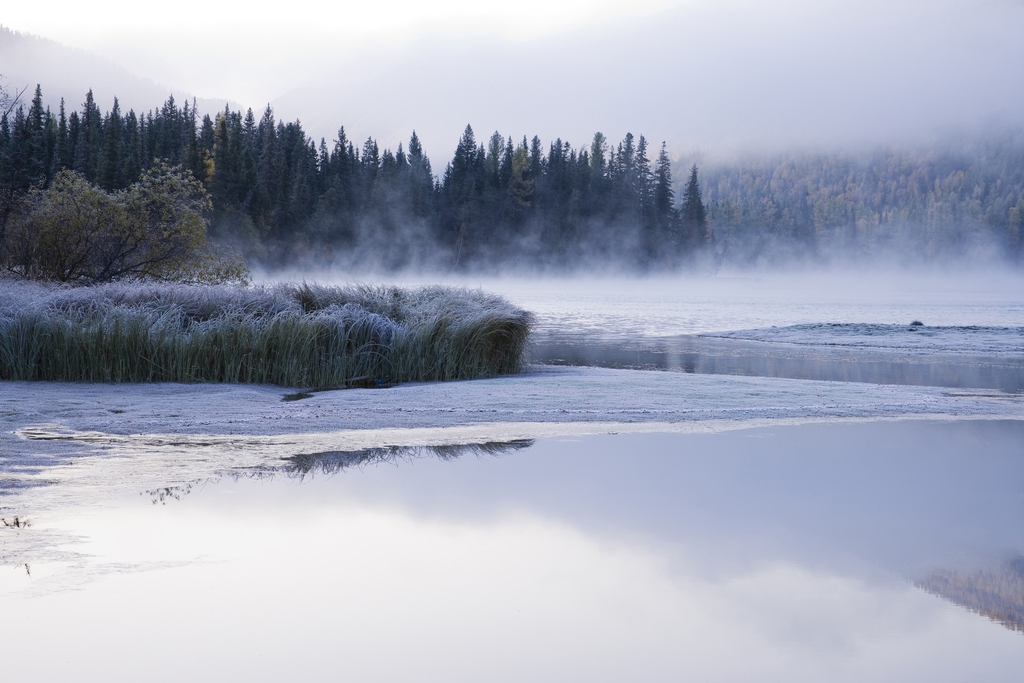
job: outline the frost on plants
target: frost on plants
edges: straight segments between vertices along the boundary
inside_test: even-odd
[[[390,286],[328,287],[308,284],[249,287],[223,285],[111,284],[78,288],[57,287],[25,282],[8,282],[0,290],[0,379],[111,382],[212,382],[267,383],[288,386],[318,387],[339,385],[354,377],[370,376],[394,382],[466,379],[520,372],[533,316],[497,296],[478,291],[444,287],[401,288]]]

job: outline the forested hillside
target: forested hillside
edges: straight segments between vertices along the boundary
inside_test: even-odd
[[[881,152],[873,156],[793,156],[727,165],[692,167],[677,187],[664,144],[655,150],[642,135],[611,143],[599,132],[585,147],[495,134],[479,140],[468,125],[445,168],[436,176],[415,132],[395,150],[381,149],[373,139],[350,141],[342,126],[333,142],[311,140],[299,122],[278,122],[269,106],[261,115],[229,110],[201,117],[193,104],[169,101],[149,113],[122,112],[116,99],[105,113],[88,93],[80,109],[44,107],[40,87],[31,99],[10,108],[0,121],[0,247],[6,225],[31,187],[45,187],[65,168],[110,193],[129,187],[157,160],[188,170],[209,192],[211,237],[239,248],[250,262],[269,265],[336,264],[364,268],[584,268],[599,264],[639,271],[703,267],[725,260],[738,265],[892,257],[929,261],[984,250],[1019,261],[1024,219],[1024,145],[1018,137],[944,153]]]
[[[713,167],[709,165],[703,170],[703,189],[716,238],[729,259],[739,262],[783,262],[799,254],[826,261],[883,258],[921,262],[972,255],[997,255],[1012,261],[1020,261],[1024,239],[1024,137],[1006,135],[935,151],[879,150],[871,154],[790,155]]]

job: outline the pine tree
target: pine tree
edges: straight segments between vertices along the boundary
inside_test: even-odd
[[[26,130],[28,137],[28,175],[34,182],[45,178],[50,160],[46,152],[44,116],[44,111],[42,103],[41,87],[38,83],[26,119]]]
[[[74,169],[75,161],[77,157],[77,144],[81,134],[81,124],[78,112],[73,110],[68,117],[68,163],[67,168]]]
[[[118,100],[115,96],[112,110],[106,115],[103,128],[104,134],[97,174],[97,183],[104,189],[109,191],[122,189],[127,186],[123,175],[124,169],[123,156],[122,123]]]
[[[653,213],[653,176],[649,159],[647,155],[647,142],[644,136],[640,135],[637,144],[635,157],[636,177],[636,184],[635,188],[637,204],[642,223],[649,223]]]
[[[61,98],[58,117],[57,142],[55,157],[55,163],[52,175],[54,175],[61,170],[70,168],[72,159],[69,137],[69,130],[66,116],[64,99]]]
[[[185,139],[184,166],[200,183],[206,181],[206,164],[196,119],[197,115],[195,98],[191,108],[187,110],[185,118]]]
[[[423,154],[422,145],[415,131],[413,131],[410,138],[408,152],[410,171],[410,184],[412,195],[410,199],[411,208],[414,216],[424,218],[428,216],[433,209],[434,181],[429,159]]]
[[[683,198],[680,215],[683,231],[684,239],[690,246],[695,247],[705,243],[708,239],[706,211],[702,201],[698,180],[698,169],[695,164],[691,169],[688,183]]]
[[[239,159],[232,139],[231,120],[231,113],[226,106],[225,111],[218,114],[215,124],[215,139],[213,155],[214,161],[214,172],[211,181],[211,194],[215,209],[223,215],[237,208],[237,190],[239,171]]]
[[[101,144],[101,131],[102,125],[101,114],[90,89],[87,94],[80,119],[78,139],[75,148],[73,167],[75,171],[85,176],[88,181],[95,182],[99,163]]]
[[[667,154],[665,141],[663,141],[654,174],[653,212],[657,235],[660,246],[659,251],[663,253],[667,250],[668,243],[672,240],[675,226],[674,205],[675,198],[672,186],[671,165]]]
[[[130,110],[128,115],[125,119],[126,137],[127,141],[124,159],[125,166],[124,177],[130,184],[138,181],[146,167],[143,145],[143,136],[141,128],[142,123],[137,116],[134,110]]]
[[[57,149],[58,127],[57,117],[52,112],[48,106],[44,114],[44,142],[43,146],[44,172],[46,184],[50,183],[56,171],[57,161]]]

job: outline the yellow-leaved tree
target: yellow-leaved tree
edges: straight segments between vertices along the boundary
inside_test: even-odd
[[[72,283],[92,283],[119,280],[148,280],[215,283],[248,282],[248,271],[241,259],[220,253],[207,242],[207,222],[202,213],[210,209],[210,200],[204,188],[189,172],[162,163],[154,165],[141,179],[123,191],[107,193],[72,171],[61,171],[46,189],[33,189],[11,216],[0,252],[0,261],[9,272],[29,278]]]

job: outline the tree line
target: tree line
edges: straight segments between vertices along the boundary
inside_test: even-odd
[[[494,262],[563,266],[599,258],[638,268],[669,267],[712,243],[694,166],[681,203],[676,203],[670,162],[663,144],[654,161],[648,140],[628,134],[615,146],[598,132],[588,147],[575,148],[559,139],[545,147],[537,136],[517,142],[496,133],[480,143],[468,125],[444,171],[436,177],[416,132],[393,152],[369,138],[360,145],[348,139],[343,126],[330,146],[323,138],[317,145],[297,122],[276,121],[269,105],[258,119],[251,110],[202,115],[188,101],[179,106],[171,96],[160,108],[143,114],[123,113],[116,98],[111,109],[103,114],[89,91],[80,111],[67,112],[63,100],[57,112],[43,106],[40,86],[29,103],[0,118],[0,221],[4,222],[32,187],[46,188],[66,169],[107,192],[123,191],[157,161],[186,170],[205,187],[211,200],[211,236],[240,248],[251,259],[280,263],[310,258],[360,261],[393,269],[409,265],[472,267]]]
[[[89,91],[79,111],[44,107],[39,85],[30,101],[0,112],[0,250],[11,217],[33,188],[44,191],[65,171],[109,193],[125,192],[157,162],[191,175],[208,195],[207,219],[211,238],[239,249],[248,262],[272,266],[319,262],[385,269],[408,267],[481,269],[490,267],[581,268],[603,263],[641,272],[728,260],[738,264],[784,263],[793,259],[873,258],[895,253],[927,261],[984,247],[1019,261],[1024,233],[1024,144],[1018,136],[940,153],[883,150],[872,155],[791,155],[704,166],[700,180],[696,164],[677,186],[664,142],[656,151],[645,137],[628,134],[615,144],[598,132],[586,146],[493,134],[480,140],[468,125],[443,170],[436,175],[416,133],[392,152],[370,137],[358,144],[340,127],[335,140],[314,142],[298,121],[277,121],[269,105],[258,118],[252,110],[200,115],[193,103],[178,104],[171,96],[160,108],[144,113],[122,112],[117,100],[103,113]]]
[[[1024,136],[1005,134],[924,151],[883,149],[857,154],[789,154],[704,167],[703,186],[710,221],[720,249],[735,263],[768,263],[792,258],[796,253],[817,260],[872,258],[891,256],[921,262],[963,257],[968,253],[995,255],[1018,264],[1024,256]]]

